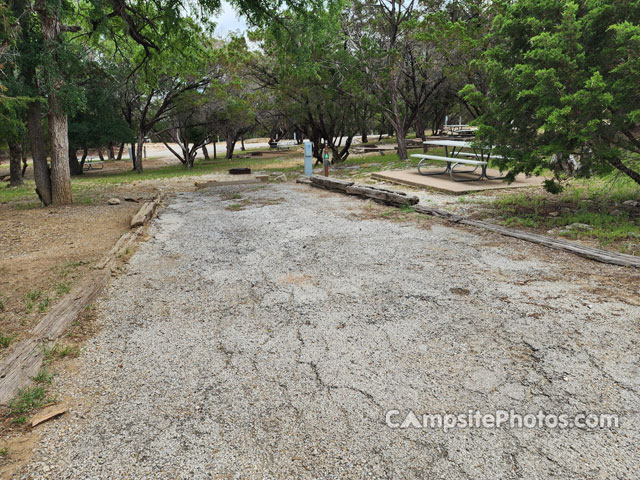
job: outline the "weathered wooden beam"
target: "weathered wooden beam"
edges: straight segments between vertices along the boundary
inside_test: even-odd
[[[567,240],[549,237],[537,234],[509,228],[482,221],[470,219],[461,219],[458,223],[485,229],[507,236],[546,246],[555,249],[573,253],[594,260],[604,263],[628,267],[640,268],[640,257],[581,245]]]
[[[416,212],[442,218],[452,222],[496,232],[502,235],[520,239],[559,250],[579,255],[586,258],[604,263],[628,267],[640,268],[640,257],[581,245],[564,239],[560,239],[513,229],[490,223],[461,216],[442,210],[418,204],[418,198],[414,196],[408,196],[406,193],[377,187],[358,185],[346,181],[316,176],[311,176],[312,185],[376,200],[391,205],[399,206],[412,205]]]
[[[131,228],[136,228],[145,225],[152,217],[156,209],[162,200],[164,195],[160,194],[151,202],[144,203],[137,213],[133,217],[130,224]]]
[[[65,331],[77,318],[81,311],[94,301],[100,294],[108,282],[117,258],[123,254],[131,243],[142,233],[144,227],[139,227],[136,231],[124,233],[112,248],[71,292],[63,297],[50,311],[29,333],[29,337],[17,343],[13,348],[10,354],[0,362],[0,404],[8,404],[21,388],[27,387],[33,376],[37,375],[43,364],[43,346],[54,342],[63,335]],[[163,197],[158,197],[155,201],[148,204],[154,204],[151,215]]]
[[[345,192],[347,187],[354,185],[354,182],[347,181],[333,178],[315,175],[310,176],[310,181],[316,186],[336,191]]]
[[[371,188],[366,186],[354,185],[346,188],[346,192],[347,194],[359,196],[365,198],[369,198],[388,205],[399,206],[408,206],[417,204],[419,201],[418,197],[414,196],[410,196],[403,192],[395,192],[385,189]]]
[[[155,202],[146,202],[140,209],[133,217],[131,221],[131,228],[135,228],[143,225],[147,223],[153,214],[155,207]]]

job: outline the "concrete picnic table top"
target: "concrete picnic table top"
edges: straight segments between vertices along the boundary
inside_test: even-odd
[[[448,146],[466,148],[471,148],[472,144],[471,142],[456,140],[430,140],[428,141],[424,141],[423,144],[429,145],[444,146]]]

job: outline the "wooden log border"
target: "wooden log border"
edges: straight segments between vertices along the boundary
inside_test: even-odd
[[[30,382],[32,377],[38,374],[44,361],[44,347],[53,344],[77,318],[80,313],[99,296],[108,282],[118,259],[141,234],[163,199],[163,194],[159,194],[152,202],[145,203],[133,218],[144,216],[143,225],[136,225],[134,230],[124,233],[109,252],[95,264],[91,272],[84,277],[76,287],[56,304],[29,333],[28,337],[18,342],[0,363],[0,405],[7,405],[14,397],[20,389],[26,387]]]
[[[509,228],[483,221],[461,216],[442,210],[418,204],[414,204],[407,200],[403,201],[398,199],[415,198],[417,203],[417,196],[408,196],[405,192],[383,189],[366,185],[357,185],[352,182],[324,177],[312,176],[308,180],[302,177],[298,183],[308,184],[313,186],[350,194],[355,194],[359,196],[395,206],[411,205],[414,210],[419,213],[438,217],[452,222],[491,231],[501,235],[519,239],[551,248],[571,253],[603,263],[628,267],[640,268],[640,257],[580,245],[564,239],[560,239]],[[387,192],[387,196],[381,196],[379,192]],[[388,199],[392,201],[384,201]]]

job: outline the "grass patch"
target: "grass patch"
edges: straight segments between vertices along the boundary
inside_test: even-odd
[[[80,352],[79,347],[70,345],[61,345],[57,343],[50,347],[45,345],[43,347],[43,353],[45,360],[45,362],[49,363],[56,359],[61,359],[67,357],[75,358],[79,356]]]
[[[14,419],[14,423],[25,423],[26,419],[25,415],[36,409],[41,407],[45,401],[47,393],[46,389],[40,385],[20,389],[15,398],[10,401],[9,405],[10,415],[18,418]]]
[[[55,286],[56,292],[59,296],[69,293],[70,289],[70,284],[67,282],[61,282]]]
[[[504,195],[487,205],[489,209],[485,216],[497,216],[505,225],[549,231],[571,239],[589,239],[597,241],[602,247],[613,245],[620,251],[634,253],[633,244],[640,244],[640,208],[623,202],[640,200],[640,187],[630,180],[611,175],[607,177],[575,181],[560,194],[554,195],[546,192],[520,193]],[[585,224],[586,228],[572,228],[571,224]],[[636,248],[635,254],[640,254],[640,249]]]
[[[0,457],[6,457],[8,454],[8,448],[4,447],[6,448],[0,448]]]
[[[16,337],[11,335],[8,335],[0,334],[0,349],[4,349],[10,346],[10,344],[14,341]]]
[[[35,383],[49,385],[52,381],[55,374],[50,372],[49,371],[48,369],[44,368],[45,369],[41,369],[37,375],[31,378]]]
[[[30,291],[25,294],[26,299],[33,302],[34,302],[41,298],[42,292],[39,288],[34,290]]]
[[[41,312],[43,312],[47,310],[47,309],[50,305],[51,301],[49,297],[47,296],[39,302],[38,306],[38,310]]]

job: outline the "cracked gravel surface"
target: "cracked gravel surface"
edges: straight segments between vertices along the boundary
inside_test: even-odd
[[[21,478],[83,479],[318,478],[431,478],[456,479],[639,478],[640,462],[638,340],[638,274],[481,231],[446,224],[434,219],[411,222],[372,218],[387,208],[300,185],[283,185],[222,187],[175,196],[152,224],[149,241],[140,246],[123,275],[114,280],[98,306],[102,331],[87,344],[76,372],[56,377],[56,389],[74,403],[70,413],[41,427],[42,439]],[[393,429],[385,424],[385,411],[428,413],[492,412],[512,408],[522,414],[543,410],[551,413],[610,412],[622,416],[618,429],[450,429]]]

